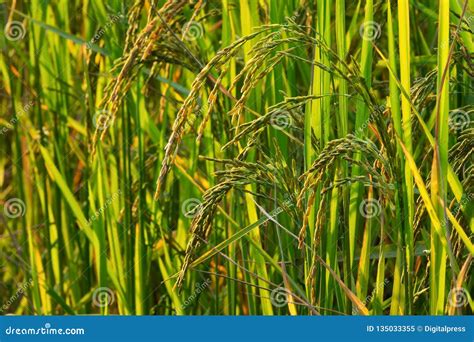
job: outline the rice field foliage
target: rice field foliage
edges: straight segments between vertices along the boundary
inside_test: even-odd
[[[473,313],[474,145],[473,58],[474,2],[466,0],[357,0],[239,0],[133,0],[67,0],[41,1],[8,0],[0,2],[1,41],[0,248],[0,310],[2,314],[238,315],[460,315]]]

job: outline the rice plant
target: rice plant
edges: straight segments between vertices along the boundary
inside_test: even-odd
[[[474,312],[472,269],[474,216],[474,116],[473,9],[468,0],[409,1],[405,0],[285,0],[162,0],[40,1],[9,0],[1,3],[1,73],[0,236],[1,314],[226,315],[460,315]]]

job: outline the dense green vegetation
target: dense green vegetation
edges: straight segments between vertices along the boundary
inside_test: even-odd
[[[474,216],[473,44],[474,2],[466,0],[257,0],[134,0],[32,0],[10,0],[0,4],[2,26],[0,72],[1,141],[0,148],[0,300],[2,314],[200,314],[235,315],[470,314],[474,310],[472,269]]]

